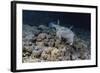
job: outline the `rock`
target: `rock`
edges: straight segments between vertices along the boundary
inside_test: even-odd
[[[51,54],[51,51],[54,49],[51,47],[46,47],[44,50],[45,53],[47,54]]]
[[[51,60],[51,56],[50,58],[51,54],[50,56],[52,50],[54,49],[51,47],[47,47],[45,48],[44,48],[42,53],[41,56],[42,60]]]
[[[31,53],[33,48],[35,48],[31,45],[33,44],[26,44],[23,46],[23,50],[24,50]]]
[[[35,45],[35,50],[42,50],[46,47],[42,46],[38,46],[40,45],[36,46]]]
[[[29,61],[27,62],[32,63],[37,62],[41,62],[41,60],[37,59],[29,59]]]
[[[52,47],[54,46],[55,42],[55,40],[54,39],[50,39],[48,43],[49,46]]]
[[[22,57],[22,61],[23,63],[27,63],[29,58],[30,57],[24,56],[26,57]]]
[[[48,41],[49,43],[49,39],[44,39],[43,42],[44,42],[44,46],[49,46]]]
[[[64,60],[71,60],[71,54],[72,56],[71,49],[66,49],[65,56],[64,55]]]
[[[37,42],[40,42],[44,39],[39,38],[36,39]]]
[[[30,41],[30,39],[31,41],[34,36],[34,34],[29,34],[31,35],[27,35],[25,38],[25,39]]]
[[[57,48],[51,47],[47,47],[49,48],[45,48],[41,55],[41,57],[43,60],[52,61],[56,60],[56,59],[58,55],[57,53],[59,53],[57,51],[59,50],[54,50]]]
[[[28,57],[32,54],[29,52],[23,52],[22,55],[24,57]]]
[[[21,44],[23,44],[23,48],[30,49],[28,48],[33,49],[35,45],[35,44],[30,41],[26,41]]]
[[[71,60],[70,55],[68,55],[64,57],[64,60]]]
[[[73,55],[72,53],[71,60],[78,60],[78,56],[75,52]]]
[[[78,60],[79,58],[79,50],[78,52],[75,48],[71,47],[70,48],[69,50],[68,48],[70,55],[70,60]]]
[[[51,37],[57,36],[56,35],[56,30],[50,29],[49,28],[50,32],[49,30],[49,35],[51,35]]]
[[[60,51],[56,48],[53,48],[52,52],[51,50],[51,60],[53,61],[57,59],[60,55]]]
[[[40,25],[37,27],[43,30],[47,30],[48,28],[48,27],[44,25]]]
[[[32,58],[30,57],[27,61],[27,63],[32,63],[36,62],[40,62],[42,61],[38,58]]]
[[[35,26],[32,26],[32,32],[31,30],[32,34],[37,35],[42,31],[38,30],[39,29]]]
[[[49,33],[46,37],[47,39],[51,39],[52,37]]]
[[[36,36],[32,37],[32,41],[31,39],[32,43],[35,43],[37,39],[37,37]]]
[[[47,61],[51,61],[51,55],[49,54],[47,58]]]
[[[64,57],[66,52],[66,48],[65,47],[61,49],[59,49],[60,53],[60,56]]]
[[[23,34],[24,32],[27,36],[28,35],[32,34],[33,36],[33,34],[36,35],[41,32],[39,31],[41,30],[38,30],[36,26],[32,26],[25,24],[27,25],[23,25]]]
[[[47,34],[45,33],[40,33],[37,37],[37,42],[39,38],[40,39],[42,40],[46,38]]]
[[[84,48],[87,48],[87,45],[85,44],[86,42],[77,37],[74,42],[73,45],[75,48],[82,48],[80,49]]]
[[[41,56],[42,50],[41,48],[35,48],[32,52],[31,57],[34,58],[39,58]]]
[[[48,55],[44,50],[41,55],[41,59],[46,60],[47,60],[48,56]]]
[[[36,45],[39,46],[44,46],[44,42],[36,42]]]
[[[59,48],[61,46],[60,42],[61,44],[61,40],[60,39],[56,39],[55,43],[55,47]]]
[[[56,58],[59,60],[57,61],[64,61],[64,59],[65,58],[61,57]]]
[[[89,54],[89,53],[88,49],[80,49],[79,53],[79,55],[80,53],[79,58],[83,60],[86,59],[90,59]]]
[[[78,49],[86,48],[87,47],[83,44],[85,43],[78,43],[73,45],[75,46],[74,47]]]
[[[33,51],[31,55],[32,58],[39,58],[41,54],[41,53],[37,51]]]
[[[62,49],[66,47],[66,46],[62,44],[58,44],[57,47],[55,43],[55,47],[59,48],[57,49]]]

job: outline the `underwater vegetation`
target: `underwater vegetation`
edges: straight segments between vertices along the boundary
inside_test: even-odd
[[[49,26],[44,25],[34,26],[33,24],[33,26],[26,24],[23,25],[22,44],[23,49],[22,50],[22,62],[25,63],[43,62],[50,61],[65,61],[82,60],[87,60],[91,59],[91,55],[90,51],[91,51],[90,45],[90,41],[83,40],[80,36],[70,29],[74,29],[72,27],[68,28],[69,27],[65,27],[61,25],[59,20],[58,19],[57,24],[56,24],[52,22],[47,25]]]

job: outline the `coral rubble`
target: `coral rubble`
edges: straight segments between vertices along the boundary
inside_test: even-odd
[[[91,51],[90,46],[90,45],[86,43],[88,42],[82,39],[76,35],[75,34],[75,33],[66,27],[62,27],[58,25],[52,24],[51,26],[55,28],[56,29],[54,29],[50,27],[48,27],[44,25],[35,26],[31,26],[26,24],[27,25],[23,25],[23,34],[22,39],[23,37],[22,44],[23,42],[22,48],[23,46],[22,57],[22,62],[25,63],[41,62],[52,61],[62,61],[67,60],[65,61],[72,60],[86,60],[90,59],[90,54],[91,56],[90,49]],[[88,43],[90,43],[89,40]]]

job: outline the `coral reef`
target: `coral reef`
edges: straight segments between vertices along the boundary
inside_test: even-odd
[[[25,63],[41,62],[52,61],[62,61],[67,60],[65,61],[70,60],[84,60],[88,59],[87,60],[91,58],[91,52],[90,54],[91,49],[90,46],[90,42],[88,41],[86,41],[77,36],[72,30],[66,27],[62,27],[62,26],[51,23],[49,27],[48,27],[44,25],[35,26],[31,26],[26,24],[23,25],[23,34],[22,39],[23,37],[22,44],[23,42],[22,48],[23,46],[22,57],[22,62]],[[59,25],[59,20],[58,23]]]

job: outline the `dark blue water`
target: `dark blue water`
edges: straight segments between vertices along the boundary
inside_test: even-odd
[[[91,19],[90,21],[91,15],[88,13],[73,13],[69,12],[71,13],[65,12],[56,12],[42,11],[35,11],[23,10],[23,24],[37,25],[41,24],[48,25],[48,23],[53,22],[57,23],[55,22],[59,19],[60,20],[60,24],[63,26],[67,26],[72,25],[76,28],[81,28],[89,31],[90,29]]]

